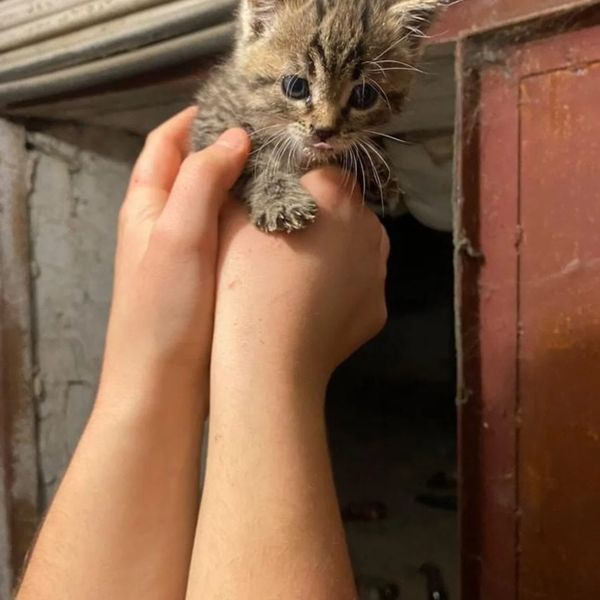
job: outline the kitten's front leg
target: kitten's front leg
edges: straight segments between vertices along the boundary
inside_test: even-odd
[[[253,223],[261,230],[269,233],[280,232],[290,233],[303,229],[316,220],[318,212],[317,205],[301,185],[297,174],[269,174],[267,169],[250,180],[245,190],[245,197],[250,207],[251,218]]]
[[[380,216],[399,216],[406,212],[404,201],[404,195],[399,182],[395,175],[382,168],[374,175],[373,171],[367,172],[363,182],[365,202]]]

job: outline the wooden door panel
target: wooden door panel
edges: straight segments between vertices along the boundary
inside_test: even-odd
[[[524,79],[521,86],[521,224],[523,235],[520,258],[519,312],[521,321],[519,391],[521,416],[519,482],[520,523],[520,598],[526,600],[544,597],[576,599],[593,597],[600,588],[600,346],[600,63],[558,70]]]
[[[463,600],[577,600],[597,596],[600,580],[600,27],[591,27],[505,48],[501,56],[493,41],[488,54],[495,61],[471,70],[465,56],[486,55],[486,49],[469,42],[459,44],[458,61],[464,66],[461,95],[458,202],[461,215],[458,239],[463,366],[461,426],[463,569]]]

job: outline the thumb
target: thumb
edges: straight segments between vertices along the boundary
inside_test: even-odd
[[[169,229],[172,236],[177,238],[182,244],[199,245],[207,233],[216,231],[220,209],[242,173],[250,151],[250,140],[244,129],[231,129],[226,132],[211,146],[200,152],[191,155],[184,161],[166,206],[156,226]]]
[[[349,216],[357,207],[361,207],[364,203],[361,192],[361,188],[357,181],[354,177],[338,168],[332,167],[325,167],[310,172],[301,179],[301,184],[310,195],[314,198],[322,212],[333,212],[339,216]]]

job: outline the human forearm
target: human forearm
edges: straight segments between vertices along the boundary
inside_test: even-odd
[[[184,597],[198,505],[199,454],[206,403],[204,386],[190,382],[176,387],[152,386],[150,375],[145,388],[129,392],[124,387],[117,398],[113,392],[102,391],[73,459],[48,514],[31,558],[18,600],[77,598],[88,600],[115,598],[122,600],[140,598],[170,600]]]
[[[234,205],[224,212],[211,369],[211,405],[208,468],[187,596],[188,600],[209,600],[220,598],[323,600],[351,600],[356,597],[349,558],[335,492],[328,451],[324,412],[325,389],[332,372],[344,359],[381,329],[386,317],[384,289],[388,244],[385,233],[374,215],[362,207],[362,199],[344,188],[344,176],[336,171],[327,170],[304,177],[304,183],[318,201],[321,216],[309,229],[291,236],[266,236],[249,225],[243,210]]]
[[[294,382],[289,378],[262,379],[261,369],[249,367],[247,372],[223,370],[218,366],[213,369],[223,375],[213,380],[208,468],[188,593],[189,600],[224,597],[350,600],[354,597],[354,584],[330,466],[323,406],[325,389],[312,382]]]
[[[90,420],[75,455],[42,528],[18,600],[97,599],[133,600],[144,599],[176,600],[184,597],[198,503],[200,446],[207,405],[208,376],[214,312],[219,211],[231,188],[240,175],[249,151],[249,137],[241,130],[228,131],[210,148],[188,156],[189,126],[197,111],[187,109],[150,134],[135,168],[120,215],[113,300],[100,392]]]

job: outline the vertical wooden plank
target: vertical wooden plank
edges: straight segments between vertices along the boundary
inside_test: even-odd
[[[460,230],[457,241],[463,375],[460,442],[462,471],[463,599],[503,600],[549,598],[576,600],[593,597],[600,588],[598,507],[600,503],[600,277],[600,171],[596,162],[600,148],[600,122],[597,117],[600,82],[600,28],[591,28],[552,36],[505,53],[501,65],[497,48],[488,54],[496,63],[465,69],[469,56],[459,55],[464,74],[461,95],[459,185]],[[480,60],[486,48],[464,40],[459,47],[470,47]]]
[[[457,305],[456,332],[458,358],[458,412],[459,416],[458,441],[460,494],[461,582],[461,599],[477,598],[480,587],[480,563],[479,559],[481,524],[479,466],[477,459],[480,445],[479,421],[481,390],[479,340],[479,297],[477,285],[481,263],[478,256],[479,232],[478,190],[479,186],[479,132],[477,114],[479,98],[479,80],[477,74],[466,67],[466,57],[469,49],[466,43],[458,42],[456,51],[457,95],[456,144],[455,238],[456,256],[455,260]]]
[[[463,599],[508,600],[516,597],[517,488],[516,480],[517,299],[519,227],[518,222],[519,192],[519,116],[518,112],[519,84],[517,70],[510,64],[487,67],[480,72],[478,83],[462,90],[463,105],[474,97],[477,104],[464,112],[462,130],[463,145],[471,150],[463,156],[463,179],[462,191],[468,199],[463,206],[463,239],[457,240],[463,266],[462,299],[469,298],[462,311],[463,364],[467,366],[465,377],[467,394],[461,411],[461,462],[463,470]],[[477,138],[476,148],[464,134]]]
[[[489,600],[506,600],[516,597],[517,548],[517,435],[516,420],[517,408],[518,248],[520,239],[519,216],[519,112],[519,83],[514,54],[508,63],[497,66],[489,66],[482,71],[480,121],[480,223],[481,251],[485,260],[479,281],[482,399],[481,427],[482,445],[481,461],[482,509],[484,513],[482,537],[482,588],[480,597]]]
[[[600,171],[597,164],[600,151],[600,122],[598,115],[600,80],[600,45],[595,64],[553,71],[524,79],[522,87],[522,206],[523,242],[520,303],[523,328],[520,358],[521,368],[520,387],[522,414],[520,503],[522,508],[520,599],[555,598],[582,600],[596,596],[600,587],[600,519]],[[552,52],[562,51],[566,67],[578,41],[577,35],[564,44],[557,42]],[[548,56],[529,54],[534,64],[542,64]],[[582,42],[587,34],[580,33]]]
[[[1,284],[0,311],[0,333],[2,353],[1,371],[2,437],[5,506],[4,513],[9,525],[10,537],[10,566],[13,576],[19,571],[36,529],[38,520],[38,483],[33,385],[30,295],[30,273],[27,201],[28,187],[28,161],[25,145],[25,131],[21,128],[0,119],[0,280]]]

